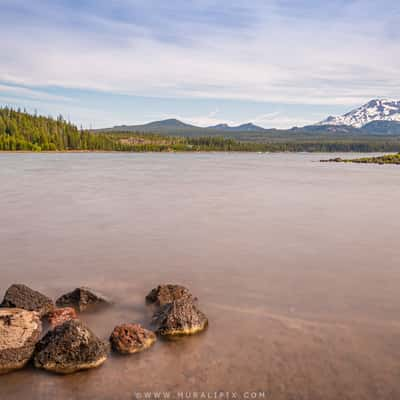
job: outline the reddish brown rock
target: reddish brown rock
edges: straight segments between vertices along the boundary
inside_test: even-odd
[[[153,303],[159,306],[181,299],[196,300],[190,292],[186,287],[180,285],[170,284],[166,284],[164,285],[160,285],[156,288],[152,289],[146,297],[146,301],[149,303]]]
[[[145,329],[139,324],[122,324],[124,325],[117,326],[112,333],[110,340],[113,349],[118,352],[122,354],[131,354],[139,352],[144,350],[152,346],[156,340],[156,335],[151,331]]]
[[[64,308],[59,308],[55,309],[48,314],[48,320],[50,324],[53,328],[64,323],[64,322],[78,318],[75,309],[71,307],[68,307]]]

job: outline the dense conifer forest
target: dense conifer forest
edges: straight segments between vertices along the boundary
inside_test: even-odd
[[[194,151],[244,151],[277,152],[281,151],[298,152],[304,151],[313,152],[389,152],[400,151],[400,137],[357,137],[353,136],[345,137],[318,137],[296,138],[292,135],[288,137],[266,138],[263,142],[239,141],[224,137],[184,137],[164,136],[156,134],[128,132],[94,133],[88,130],[79,129],[73,124],[65,120],[61,115],[56,118],[30,114],[24,111],[3,107],[0,111],[0,151],[129,151],[133,152]]]

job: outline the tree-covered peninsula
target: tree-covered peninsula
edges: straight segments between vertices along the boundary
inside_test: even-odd
[[[379,165],[388,164],[393,164],[400,165],[400,153],[396,153],[398,154],[390,154],[374,157],[364,157],[360,158],[348,159],[337,158],[326,160],[320,160],[323,162],[341,162],[350,163],[373,164],[381,164]]]

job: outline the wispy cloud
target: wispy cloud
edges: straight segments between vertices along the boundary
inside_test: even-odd
[[[32,99],[38,101],[42,101],[73,102],[74,100],[70,97],[68,97],[56,94],[50,94],[44,91],[32,88],[18,86],[7,84],[0,84],[0,98],[5,97],[18,99],[22,97],[26,99]]]
[[[262,126],[269,127],[282,128],[286,128],[296,126],[304,126],[314,124],[317,118],[307,118],[300,116],[291,116],[287,114],[289,113],[283,112],[275,112],[273,113],[257,115],[251,120],[256,124]]]

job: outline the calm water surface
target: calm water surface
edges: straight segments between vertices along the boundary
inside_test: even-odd
[[[162,282],[180,283],[188,286],[199,297],[201,309],[210,317],[210,327],[204,334],[171,342],[159,342],[149,351],[130,357],[113,356],[99,369],[64,377],[56,376],[29,368],[0,378],[0,399],[125,400],[145,391],[199,391],[264,391],[267,399],[400,399],[400,168],[395,166],[320,164],[317,160],[337,155],[266,154],[0,154],[0,296],[11,283],[22,282],[55,298],[82,284],[104,291],[116,301],[115,307],[101,313],[83,314],[82,318],[100,337],[107,339],[116,324],[136,321],[148,326],[151,314],[144,304],[144,297],[151,288]]]

